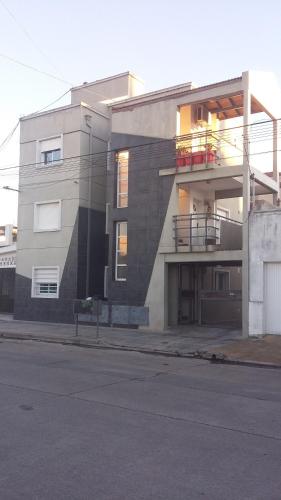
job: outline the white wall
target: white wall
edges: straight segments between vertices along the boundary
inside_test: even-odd
[[[281,262],[281,210],[273,210],[271,211],[262,211],[252,213],[249,218],[249,335],[257,335],[265,333],[264,328],[264,262]]]

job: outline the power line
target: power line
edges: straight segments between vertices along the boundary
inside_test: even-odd
[[[126,149],[130,150],[143,149],[153,146],[160,146],[158,145],[168,146],[172,143],[180,143],[186,140],[191,140],[198,137],[198,133],[194,133],[175,137],[170,139],[164,139],[156,140],[149,142],[127,147]],[[107,149],[100,152],[89,153],[82,155],[77,155],[63,158],[61,161],[66,162],[69,160],[81,159],[85,158],[96,157],[111,153],[118,151],[115,149]],[[3,167],[0,170],[2,171],[13,170],[11,169],[33,168],[39,165],[44,165],[44,162],[34,162],[30,163]],[[238,130],[244,131],[244,125],[236,127],[232,127],[230,128],[207,132],[207,135],[215,135],[217,134],[226,135],[231,133],[231,131]],[[246,127],[251,127],[259,125],[265,125],[273,122],[269,119],[268,121],[260,122],[253,124],[246,125]],[[200,132],[201,136],[204,137],[206,136],[206,132]],[[144,153],[139,153],[139,158],[143,155],[148,156]],[[243,139],[243,135],[241,135],[241,139]],[[225,138],[221,137],[221,141]],[[280,118],[275,121],[280,121]],[[236,147],[234,144],[233,146],[235,149]],[[62,97],[68,92],[62,95]]]
[[[33,38],[27,30],[18,20],[15,15],[7,6],[4,2],[3,0],[0,0],[0,2],[2,6],[14,21],[16,24],[21,30],[33,45],[57,72],[58,70],[51,60],[49,58],[36,43]]]
[[[61,82],[68,85],[73,85],[68,81],[63,79],[52,74],[38,69],[33,66],[30,65],[22,62],[16,59],[6,55],[2,53],[0,53],[0,57],[1,57],[9,61],[41,74],[48,77]]]
[[[1,57],[9,61],[19,65],[43,75],[68,85],[72,88],[69,90],[72,90],[76,88],[76,87],[73,83],[69,81],[45,71],[39,69],[31,65],[25,63],[0,52],[0,57]],[[88,93],[102,97],[107,100],[113,99],[106,95],[96,91],[87,88],[81,87],[83,88],[83,92],[88,92]],[[94,81],[93,84],[95,83]]]
[[[21,192],[26,189],[33,188],[36,186],[40,187],[45,186],[51,187],[50,186],[59,184],[65,182],[71,182],[83,180],[89,180],[89,172],[86,176],[80,175],[75,177],[75,173],[72,177],[65,177],[62,179],[53,180],[36,182],[25,183],[21,186],[20,190]],[[105,179],[105,183],[103,184],[95,180],[94,179],[93,183],[106,189],[106,180],[110,177],[115,177],[115,170],[110,171],[105,171],[99,174],[93,174],[92,179],[96,178],[101,177]],[[155,170],[160,171],[159,165],[155,167],[148,167],[140,169],[136,168],[130,168],[130,173],[142,174],[144,172],[150,172]],[[271,150],[267,151],[253,154],[254,156],[258,155],[270,153],[274,152],[275,150]],[[88,170],[95,167],[92,165],[86,168],[85,170]],[[281,149],[276,150],[280,153]],[[105,169],[106,164],[104,164],[103,167]],[[230,160],[233,157],[229,157]],[[228,168],[226,167],[220,167],[223,168]],[[241,174],[242,176],[242,169]]]
[[[19,119],[16,124],[9,133],[6,137],[2,142],[0,145],[0,151],[6,146],[13,136],[17,129],[19,125]]]
[[[0,145],[0,151],[7,145],[12,138],[17,129],[19,125],[20,121],[18,119],[17,123],[12,129],[7,136]],[[36,114],[41,112],[45,110],[49,107],[56,103],[60,100],[66,95],[67,95],[70,90],[67,90],[67,91],[53,101],[43,108],[39,109],[32,114]],[[1,167],[0,170],[2,170]]]

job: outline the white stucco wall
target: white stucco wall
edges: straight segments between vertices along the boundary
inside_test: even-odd
[[[281,210],[275,209],[275,210],[255,212],[250,215],[249,220],[249,335],[258,335],[266,333],[264,329],[264,262],[281,262]]]

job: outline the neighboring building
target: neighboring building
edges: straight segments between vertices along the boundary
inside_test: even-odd
[[[149,330],[159,330],[191,323],[242,326],[244,334],[261,333],[265,312],[259,307],[260,322],[254,324],[258,299],[253,298],[252,285],[249,275],[253,238],[252,225],[260,218],[256,208],[264,206],[260,198],[264,197],[276,207],[279,196],[277,141],[278,137],[278,119],[281,115],[280,92],[271,74],[244,71],[240,77],[198,88],[190,83],[144,94],[141,81],[129,73],[73,88],[71,105],[21,119],[21,160],[19,204],[19,229],[15,318],[55,321],[72,321],[72,299],[95,295],[104,296],[108,303],[120,308],[116,317],[126,310],[130,318],[147,312]],[[269,138],[272,154],[265,157],[257,154],[256,138],[262,135],[264,123],[250,124],[268,119],[271,127]],[[268,259],[268,254],[260,252],[261,258]],[[276,247],[275,260],[281,259]]]
[[[20,158],[18,232],[15,309],[15,318],[19,319],[69,322],[73,321],[73,299],[96,295],[103,296],[104,271],[107,255],[105,236],[105,215],[106,163],[108,142],[110,138],[110,109],[107,104],[100,101],[110,102],[114,99],[130,97],[138,92],[141,82],[129,72],[89,84],[76,87],[71,90],[71,104],[66,106],[24,117],[20,121]]]
[[[12,225],[7,225],[3,226],[0,226],[0,311],[1,313],[5,312],[12,313],[14,306],[15,277],[16,259],[16,250],[17,228]]]

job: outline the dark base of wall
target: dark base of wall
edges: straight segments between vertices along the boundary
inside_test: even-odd
[[[5,312],[9,313],[13,312],[14,308],[14,299],[15,277],[15,268],[4,268],[0,270],[0,312]]]
[[[51,322],[60,323],[74,323],[73,308],[73,298],[66,298],[62,297],[57,299],[31,298],[31,279],[22,276],[17,274],[16,276],[15,305],[14,318],[19,320]]]

